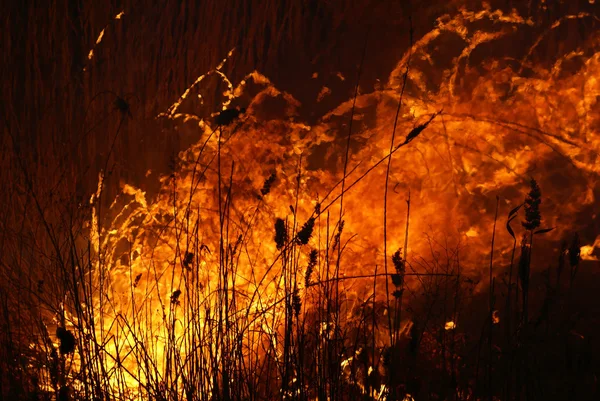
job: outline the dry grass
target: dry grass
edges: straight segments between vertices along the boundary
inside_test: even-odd
[[[516,235],[508,285],[493,282],[489,294],[477,292],[471,278],[462,273],[462,254],[470,251],[432,243],[429,258],[408,260],[399,250],[389,258],[396,271],[341,278],[349,233],[345,233],[342,213],[330,224],[327,204],[307,218],[298,211],[300,184],[288,189],[297,195],[291,214],[268,222],[269,236],[277,250],[272,275],[250,279],[258,287],[262,280],[280,283],[274,300],[257,291],[245,295],[238,274],[240,254],[250,245],[249,237],[234,235],[236,209],[232,200],[233,168],[220,148],[200,150],[198,178],[218,170],[218,246],[211,250],[193,234],[201,218],[175,216],[175,264],[191,271],[209,250],[215,257],[216,286],[209,288],[193,273],[178,283],[174,274],[160,301],[166,312],[152,324],[162,326],[160,341],[146,328],[155,317],[151,302],[133,300],[152,280],[131,271],[122,277],[132,302],[125,318],[115,312],[109,255],[114,249],[96,249],[87,224],[92,210],[88,202],[100,170],[108,172],[95,212],[109,220],[120,181],[139,182],[148,169],[181,171],[174,157],[193,140],[154,117],[175,100],[199,75],[217,65],[232,47],[236,47],[235,63],[226,64],[227,75],[237,82],[249,69],[278,71],[279,61],[293,59],[318,60],[344,38],[324,49],[320,40],[385,9],[392,20],[400,10],[388,4],[376,8],[373,2],[265,2],[259,7],[253,1],[157,2],[137,0],[82,4],[73,1],[36,8],[13,3],[3,5],[2,72],[2,129],[0,161],[0,395],[3,399],[186,400],[218,401],[286,399],[332,401],[404,398],[470,400],[497,397],[504,399],[591,399],[597,395],[591,340],[579,336],[573,315],[580,264],[578,236],[561,251],[558,265],[548,269],[555,277],[540,300],[529,294],[533,284],[542,282],[530,263],[536,251],[524,245],[518,254]],[[339,287],[345,280],[358,280],[368,291],[366,296],[356,298]],[[279,177],[267,174],[255,207],[256,215]],[[218,95],[197,107],[202,118],[211,114],[221,101]],[[489,321],[499,305],[506,305],[499,325]],[[408,134],[406,144],[427,127],[426,123]],[[516,286],[511,268],[516,255],[519,259]],[[428,18],[415,6],[415,25]],[[134,250],[121,252],[130,267]],[[210,81],[208,91],[222,91],[220,84]],[[443,329],[448,321],[461,322],[455,329]],[[205,190],[201,185],[189,191],[189,206],[195,191]],[[568,255],[570,274],[561,276]],[[132,372],[124,360],[136,362],[137,370]],[[402,150],[391,142],[389,155]],[[163,226],[151,233],[161,239]],[[99,325],[110,326],[109,334],[98,329]],[[102,43],[93,46],[104,28]],[[128,344],[109,353],[106,348]],[[388,277],[394,286],[384,291]],[[265,227],[248,224],[248,231]]]

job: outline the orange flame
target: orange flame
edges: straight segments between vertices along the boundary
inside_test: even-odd
[[[189,321],[209,331],[223,329],[224,322],[215,323],[217,303],[231,305],[227,318],[247,335],[248,348],[268,340],[275,349],[282,349],[278,329],[285,313],[285,287],[292,284],[305,305],[310,302],[310,288],[305,285],[303,270],[287,277],[283,260],[292,257],[302,269],[307,265],[309,249],[317,249],[320,259],[338,256],[327,252],[335,241],[343,249],[339,283],[349,300],[368,297],[371,287],[360,280],[342,280],[351,276],[371,276],[382,260],[384,169],[375,167],[389,156],[389,139],[407,60],[406,55],[392,72],[384,88],[358,95],[355,104],[356,128],[352,140],[343,214],[344,227],[336,241],[336,218],[339,214],[340,175],[347,120],[355,100],[344,101],[311,126],[298,119],[300,103],[290,94],[277,89],[268,78],[254,71],[235,87],[219,68],[199,77],[161,117],[198,131],[199,141],[179,155],[179,169],[161,179],[162,188],[154,198],[126,183],[113,206],[108,223],[93,217],[98,293],[99,335],[106,340],[105,351],[125,367],[131,384],[143,383],[151,373],[137,361],[147,356],[156,361],[165,360],[171,341],[183,358],[195,345],[188,340],[199,334]],[[585,51],[569,52],[548,68],[531,63],[542,36],[520,61],[496,57],[476,63],[480,51],[532,22],[516,14],[485,9],[479,12],[461,11],[457,16],[440,18],[435,29],[422,37],[411,49],[415,60],[409,71],[410,94],[405,96],[398,126],[405,135],[440,109],[444,110],[419,137],[400,149],[390,175],[387,246],[392,250],[404,246],[405,195],[409,188],[413,194],[409,272],[418,270],[418,261],[436,253],[438,237],[448,236],[452,245],[481,251],[465,255],[462,262],[476,272],[479,255],[489,248],[495,194],[502,194],[507,208],[519,203],[518,192],[532,175],[540,176],[548,206],[544,211],[545,225],[560,227],[551,234],[558,236],[571,229],[569,216],[595,203],[593,189],[600,167],[595,161],[600,147],[600,118],[594,110],[600,97],[600,54],[597,40]],[[209,74],[220,76],[228,87],[222,109],[243,97],[251,100],[246,115],[229,127],[214,127],[202,117],[179,112],[190,93]],[[291,233],[287,256],[275,246],[273,224],[276,218],[282,218]],[[307,245],[296,244],[292,238],[311,217],[315,217],[315,229]],[[276,101],[286,116],[272,120],[258,118]],[[324,282],[334,275],[321,261],[315,271],[314,282]],[[431,50],[450,38],[458,43],[442,58]],[[512,250],[510,238],[498,239],[500,261]],[[211,343],[199,345],[212,353],[224,352],[223,348]],[[277,177],[266,193],[260,192],[269,176]],[[492,31],[480,32],[481,21],[489,21]],[[574,177],[578,180],[565,192],[563,185]],[[453,331],[457,323],[449,320],[444,329]],[[591,258],[590,244],[581,254]],[[330,93],[324,87],[316,101]],[[590,18],[583,14],[563,18]]]

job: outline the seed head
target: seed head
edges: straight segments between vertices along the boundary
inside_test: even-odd
[[[181,290],[177,289],[171,295],[170,300],[172,304],[179,304],[179,298],[181,294]]]
[[[405,269],[405,262],[402,257],[401,254],[401,249],[400,247],[392,256],[392,261],[393,263],[397,273],[404,273]]]
[[[194,254],[190,252],[186,252],[183,262],[183,266],[187,269],[189,270],[192,266],[192,265],[194,258],[195,255]]]
[[[397,287],[401,287],[402,286],[403,278],[401,274],[392,274],[391,276],[393,285]]]
[[[541,220],[541,214],[539,208],[541,201],[541,191],[536,181],[532,178],[530,182],[530,191],[528,194],[524,204],[525,212],[525,221],[522,222],[523,227],[530,231],[534,230],[540,226]]]
[[[309,287],[311,282],[311,276],[314,269],[317,263],[317,259],[318,255],[317,251],[313,249],[310,253],[309,256],[309,261],[306,269],[305,278],[305,287]]]
[[[299,294],[298,289],[295,289],[293,295],[292,304],[295,315],[298,317],[300,313],[302,305],[301,299]]]
[[[56,335],[60,342],[59,348],[60,352],[64,355],[69,354],[73,352],[75,348],[75,338],[73,334],[67,329],[62,327],[58,327],[56,331]]]
[[[576,267],[579,263],[581,259],[581,247],[580,240],[578,234],[575,234],[568,251],[569,257],[569,261],[572,268]]]
[[[281,250],[285,245],[288,240],[288,236],[285,222],[282,218],[277,218],[275,224],[275,235],[274,239],[278,250]]]
[[[276,177],[275,173],[273,173],[264,181],[263,186],[261,190],[261,195],[264,196],[268,194],[270,192],[272,184],[273,184],[276,178]]]
[[[314,217],[310,217],[305,223],[297,234],[297,239],[298,243],[302,245],[306,245],[310,239],[312,235],[314,227],[315,220]]]

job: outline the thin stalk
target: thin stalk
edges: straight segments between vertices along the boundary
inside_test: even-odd
[[[496,195],[496,206],[493,229],[491,247],[489,270],[489,314],[488,318],[489,322],[488,351],[489,362],[488,365],[488,397],[489,401],[492,401],[493,396],[492,393],[492,347],[493,325],[494,295],[494,287],[493,266],[494,246],[499,204],[499,197]]]
[[[344,160],[343,174],[341,186],[340,201],[340,208],[338,222],[338,226],[341,227],[344,209],[343,205],[346,181],[352,134],[353,122],[357,97],[358,97],[359,85],[367,49],[370,27],[369,27],[365,35],[365,39],[360,62],[357,73],[357,79],[354,92],[353,104],[351,110]],[[337,339],[339,323],[339,284],[338,282],[342,249],[341,244],[337,246],[338,248],[335,270],[335,309],[334,343],[336,346],[336,354],[339,354],[337,347]],[[336,364],[334,384],[332,383],[331,395],[330,393],[331,400],[335,400],[338,392],[339,381],[337,378],[338,364]],[[341,229],[339,232],[341,243]]]
[[[387,163],[385,176],[384,199],[383,224],[384,271],[387,276],[388,271],[387,240],[387,219],[388,197],[389,176],[391,170],[392,156],[394,148],[395,138],[397,127],[398,119],[402,104],[408,76],[410,68],[410,63],[412,55],[413,34],[412,21],[411,15],[409,13],[409,20],[410,24],[409,33],[410,39],[409,54],[407,59],[405,71],[403,75],[403,81],[400,93],[400,97],[396,111],[392,133],[390,140],[389,155]],[[386,307],[388,311],[390,343],[392,347],[394,343],[392,328],[391,316],[389,312],[389,280],[386,279]],[[407,228],[408,226],[408,219],[407,221]]]
[[[511,354],[509,357],[508,365],[508,375],[506,389],[506,396],[507,400],[511,400],[511,390],[513,362],[513,351],[511,347],[512,343],[511,331],[512,313],[511,314],[512,279],[514,262],[514,258],[516,250],[516,238],[514,238],[509,271],[509,277],[507,295],[506,302],[505,323],[506,327],[505,336],[507,343],[508,348]]]

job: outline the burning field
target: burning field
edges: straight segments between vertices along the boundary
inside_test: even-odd
[[[51,7],[42,23],[34,23],[42,11],[26,6],[7,7],[5,67],[2,153],[0,229],[0,398],[10,400],[371,400],[591,400],[599,397],[598,306],[596,291],[600,280],[600,163],[600,44],[598,6],[592,2],[545,1],[452,2],[427,5],[361,2],[265,2],[264,16],[255,2],[223,3],[166,2],[163,7],[141,1],[117,2],[104,11],[77,1]]]

